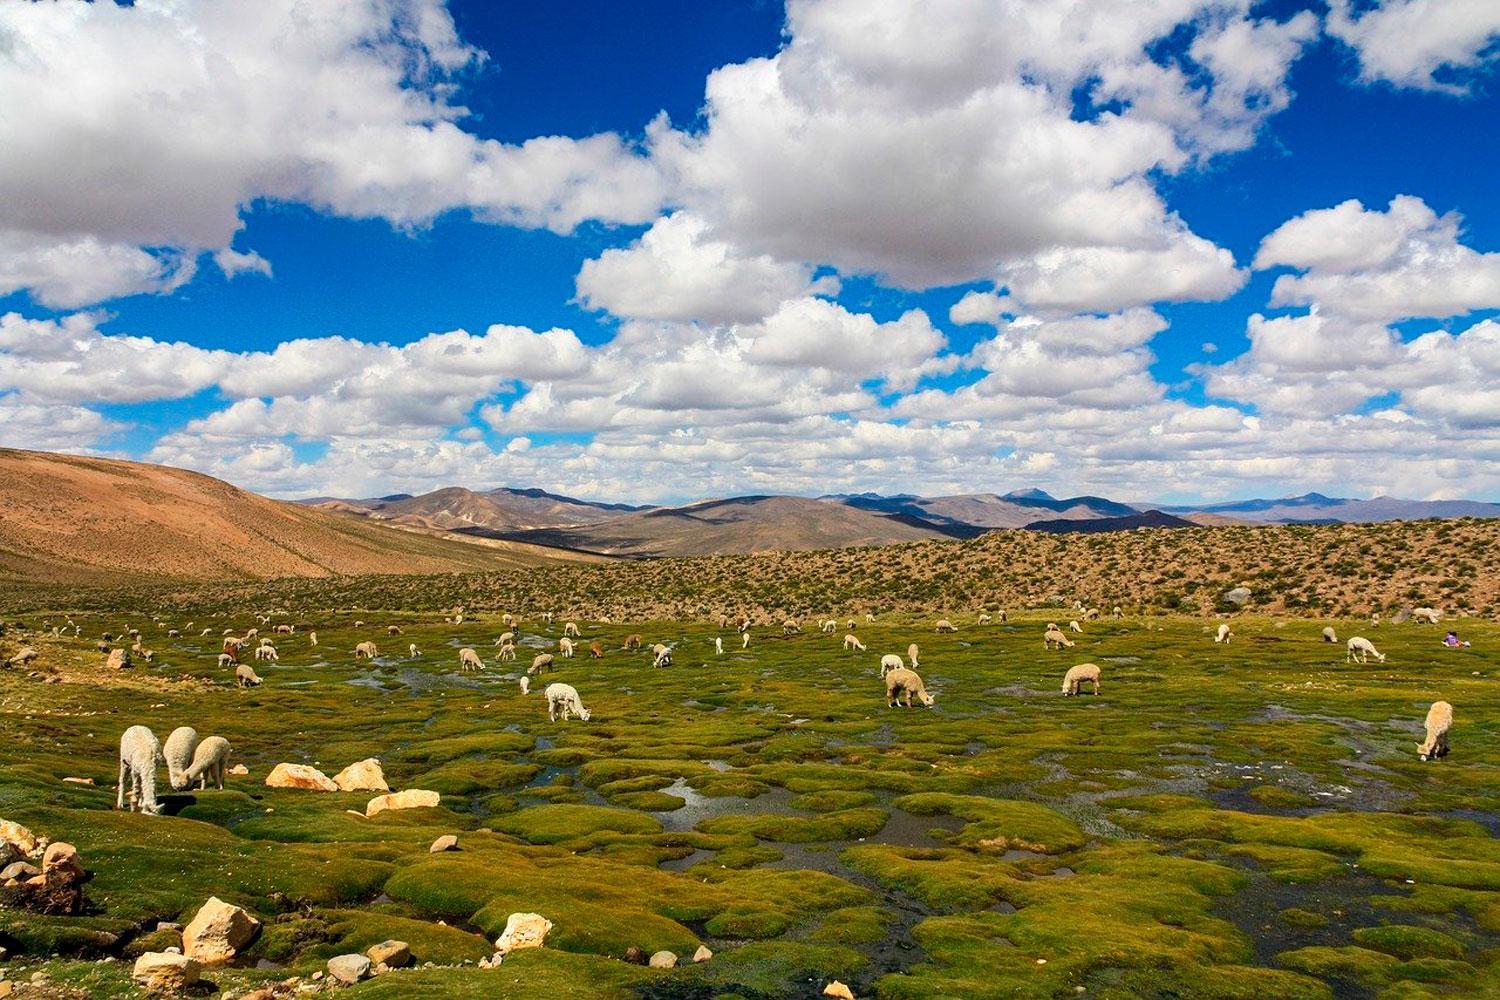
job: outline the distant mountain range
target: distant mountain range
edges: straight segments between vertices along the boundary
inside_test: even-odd
[[[1050,532],[1131,530],[1136,528],[1261,523],[1361,522],[1446,517],[1500,517],[1500,504],[1465,501],[1415,501],[1382,497],[1371,500],[1338,499],[1317,494],[1273,500],[1259,499],[1199,506],[1131,504],[1091,495],[1057,498],[1040,489],[930,497],[868,493],[830,494],[815,498],[768,495],[705,500],[670,508],[587,501],[537,490],[501,488],[480,492],[450,487],[418,496],[399,494],[364,501],[320,497],[303,503],[411,527],[623,557],[675,556],[878,545],[943,538],[969,538],[995,529],[1018,528]]]
[[[320,497],[293,503],[270,500],[201,474],[148,464],[0,448],[0,588],[22,582],[62,585],[134,583],[150,579],[207,579],[448,572],[639,558],[828,549],[972,537],[1007,527],[1044,532],[1108,532],[1214,524],[1353,522],[1464,517],[1500,518],[1500,504],[1470,501],[1358,500],[1318,494],[1197,506],[1130,504],[1093,496],[1058,498],[1038,489],[931,497],[864,493],[809,497],[764,495],[723,498],[659,507],[589,501],[533,489],[498,488],[480,492],[452,486],[421,495],[398,493],[363,499]]]
[[[1364,523],[1385,521],[1467,517],[1490,518],[1500,517],[1500,504],[1466,500],[1411,500],[1382,496],[1367,500],[1329,497],[1318,493],[1308,493],[1300,496],[1277,499],[1254,499],[1199,506],[1158,506],[1161,511],[1182,515],[1201,514],[1226,516],[1242,522],[1259,523]]]

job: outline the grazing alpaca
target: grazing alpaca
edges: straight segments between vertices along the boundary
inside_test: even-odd
[[[129,728],[122,734],[120,745],[120,759],[117,808],[124,809],[129,798],[135,810],[150,815],[160,814],[162,808],[155,795],[155,774],[157,765],[162,759],[161,745],[149,728],[137,725]]]

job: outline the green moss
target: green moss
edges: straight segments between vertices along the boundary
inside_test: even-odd
[[[656,791],[641,791],[608,796],[614,805],[649,812],[672,811],[685,806],[685,800],[678,796]]]
[[[771,786],[741,774],[727,773],[713,773],[693,779],[693,788],[705,797],[728,797],[755,798],[769,791]]]
[[[512,834],[533,843],[544,844],[559,843],[602,831],[618,833],[656,833],[662,829],[659,821],[631,810],[569,804],[548,804],[525,809],[509,815],[494,818],[490,824],[495,830]]]
[[[1450,936],[1434,929],[1409,925],[1384,925],[1376,927],[1361,928],[1353,932],[1353,939],[1359,945],[1403,959],[1428,958],[1456,959],[1462,957],[1466,950],[1463,944]]]
[[[958,838],[963,845],[1003,850],[1022,849],[1050,853],[1059,853],[1081,847],[1087,838],[1073,821],[1044,806],[1030,802],[938,793],[922,793],[901,797],[894,802],[896,806],[917,815],[951,814],[970,821]]]
[[[814,812],[829,812],[867,806],[876,802],[877,798],[873,793],[857,791],[828,790],[795,796],[789,804],[794,808]]]
[[[441,965],[475,962],[490,955],[494,950],[490,941],[483,937],[449,926],[374,910],[331,910],[318,913],[327,926],[324,943],[304,953],[315,961],[351,952],[363,952],[373,945],[386,940],[407,941],[415,964],[430,962]]]
[[[885,824],[889,815],[885,810],[874,808],[842,810],[812,817],[770,815],[724,816],[701,821],[697,826],[702,832],[720,834],[751,834],[759,839],[791,843],[807,843],[856,839],[877,833]]]
[[[872,944],[884,940],[893,917],[889,911],[878,907],[866,906],[842,908],[829,913],[820,926],[809,935],[809,941],[837,944]]]
[[[495,760],[482,761],[457,761],[431,770],[413,779],[412,786],[433,790],[446,795],[465,795],[477,792],[519,787],[533,779],[542,770],[534,764],[518,764]]]
[[[344,994],[354,1000],[405,1000],[412,997],[442,997],[448,1000],[529,1000],[538,996],[566,1000],[630,1000],[640,995],[635,991],[640,985],[667,978],[663,973],[603,957],[568,953],[549,948],[523,950],[508,958],[502,968],[486,972],[472,968],[399,971],[372,979],[348,989]]]
[[[0,909],[0,940],[12,954],[59,954],[71,956],[96,957],[111,953],[119,939],[133,927],[128,921],[89,917],[56,917]]]
[[[737,845],[722,849],[709,861],[703,864],[710,866],[731,869],[745,869],[781,860],[783,856],[782,852],[768,846],[757,844],[742,846]]]
[[[1461,985],[1472,984],[1476,979],[1478,974],[1475,967],[1465,962],[1433,957],[1424,957],[1401,963],[1394,974],[1403,979],[1431,983]]]
[[[1379,986],[1392,978],[1400,962],[1391,956],[1377,951],[1356,947],[1324,947],[1318,946],[1284,952],[1277,956],[1277,962],[1284,967],[1323,979],[1344,980],[1367,986]]]
[[[1250,797],[1264,805],[1276,808],[1303,808],[1313,804],[1314,800],[1306,794],[1274,785],[1267,784],[1257,786],[1250,791]]]
[[[1230,847],[1228,854],[1252,858],[1273,877],[1279,880],[1292,883],[1318,882],[1338,877],[1346,871],[1346,866],[1335,857],[1319,851],[1262,844],[1247,844]]]
[[[1327,926],[1329,922],[1329,918],[1321,914],[1298,908],[1293,907],[1282,910],[1279,915],[1281,920],[1289,926],[1306,929],[1315,929]]]

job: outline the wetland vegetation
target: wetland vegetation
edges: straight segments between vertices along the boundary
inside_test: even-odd
[[[1456,622],[1472,648],[1444,649],[1443,626],[1238,615],[1230,643],[1214,644],[1210,619],[1159,614],[1086,622],[1071,650],[1043,651],[1041,631],[1060,611],[1012,614],[1010,622],[933,635],[929,618],[888,616],[856,628],[869,652],[844,652],[839,634],[781,637],[766,625],[714,655],[717,621],[580,621],[584,641],[602,640],[605,659],[563,659],[523,697],[516,663],[495,663],[496,612],[454,626],[437,614],[392,610],[274,613],[298,631],[276,637],[280,662],[256,664],[264,685],[242,690],[216,662],[221,630],[257,624],[250,611],[161,606],[72,616],[80,635],[49,636],[65,612],[30,612],[4,638],[39,650],[31,669],[0,671],[0,816],[77,847],[89,873],[84,914],[61,917],[0,909],[12,980],[44,970],[59,995],[133,996],[127,958],[165,946],[210,894],[247,908],[265,924],[240,961],[205,974],[226,996],[320,972],[330,957],[392,938],[408,942],[419,965],[351,987],[350,996],[782,997],[812,995],[837,978],[860,996],[1422,997],[1500,992],[1500,848],[1497,842],[1500,627],[1471,618]],[[227,737],[248,773],[210,791],[164,792],[162,817],[114,810],[118,737],[135,723],[164,736],[179,724]],[[392,788],[438,791],[440,807],[362,815],[370,794],[266,788],[264,777],[280,761],[334,770],[375,756]],[[934,708],[887,709],[877,661],[915,639]],[[477,969],[512,912],[539,912],[554,923],[544,948],[513,953],[495,970]],[[1439,697],[1455,704],[1452,756],[1424,764],[1415,753],[1426,708]],[[107,671],[96,641],[135,626],[156,657],[125,671]],[[554,679],[575,685],[594,717],[550,724],[538,687]],[[1330,620],[1341,635],[1369,634],[1389,659],[1354,665],[1319,635]],[[1061,674],[1080,661],[1103,667],[1103,694],[1061,697]],[[518,628],[522,666],[562,630],[526,614]],[[629,948],[683,955],[680,967],[662,971],[622,961]],[[479,648],[485,671],[460,673],[457,649]],[[675,644],[673,666],[650,667],[651,642]],[[357,664],[351,650],[362,639],[379,643],[382,657]],[[460,850],[431,855],[428,844],[456,833]],[[647,651],[620,649],[630,632],[645,634]],[[686,961],[701,943],[713,959]]]

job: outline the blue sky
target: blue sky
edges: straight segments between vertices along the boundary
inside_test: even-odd
[[[1128,3],[1081,0],[1062,5],[934,4],[920,17],[899,3],[476,3],[380,0],[328,6],[288,44],[289,8],[159,1],[128,8],[8,7],[0,15],[0,182],[0,444],[116,455],[190,466],[275,495],[371,494],[448,485],[532,485],[604,499],[668,501],[739,492],[962,492],[1030,486],[1176,501],[1297,491],[1500,498],[1500,210],[1496,15],[1462,3],[1264,4],[1183,1],[1148,25]]]

